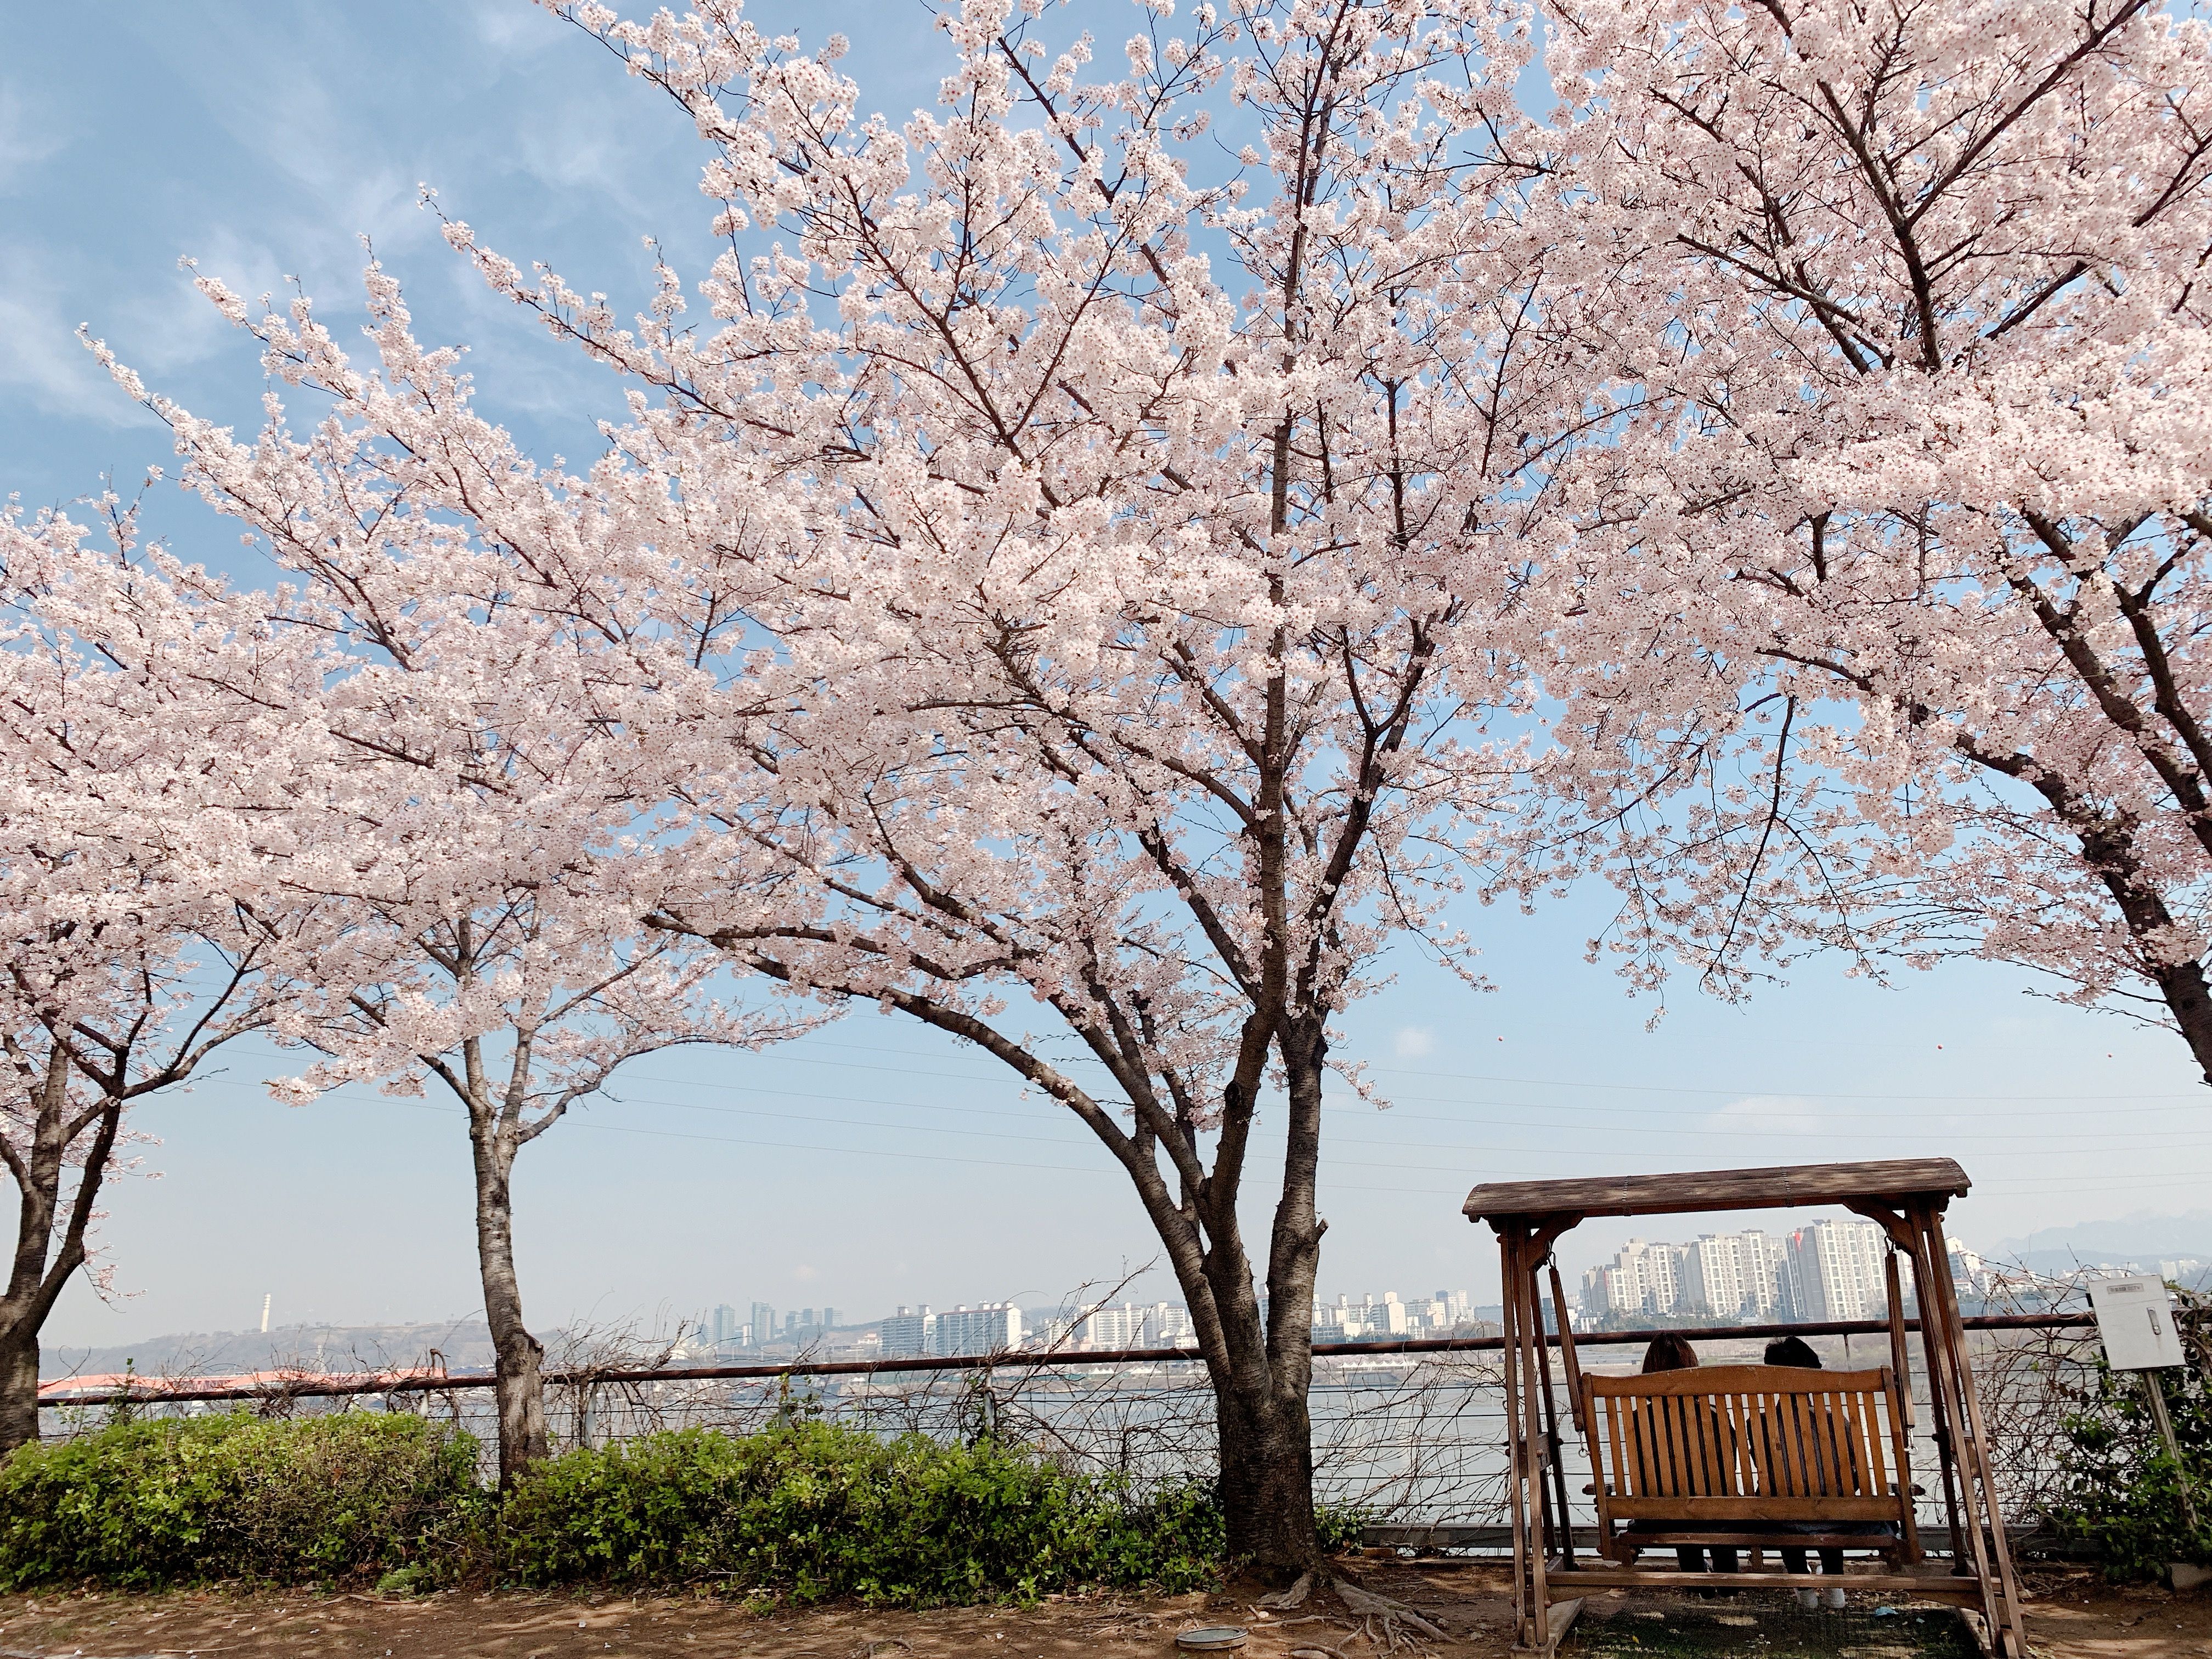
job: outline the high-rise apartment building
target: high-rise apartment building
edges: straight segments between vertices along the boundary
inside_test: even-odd
[[[1790,1310],[1789,1260],[1785,1239],[1755,1230],[1740,1233],[1705,1235],[1688,1245],[1631,1239],[1611,1261],[1589,1270],[1583,1277],[1581,1305],[1588,1316],[1699,1314],[1716,1317],[1770,1316]]]
[[[1161,1301],[1145,1310],[1141,1346],[1151,1347],[1195,1346],[1196,1340],[1194,1324],[1186,1307]]]
[[[1786,1241],[1781,1237],[1754,1229],[1740,1235],[1745,1295],[1742,1308],[1746,1315],[1762,1320],[1790,1316],[1791,1303],[1789,1281]]]
[[[969,1308],[963,1304],[935,1316],[933,1352],[939,1356],[982,1355],[1010,1350],[1019,1346],[1022,1334],[1021,1310],[1010,1302]]]
[[[1631,1238],[1611,1261],[1584,1274],[1583,1305],[1595,1314],[1668,1314],[1676,1311],[1682,1297],[1686,1248],[1671,1244]]]
[[[1686,1310],[1733,1317],[1740,1312],[1745,1301],[1744,1266],[1738,1235],[1705,1235],[1683,1248],[1680,1301]]]
[[[1772,1316],[1786,1300],[1786,1250],[1784,1240],[1758,1230],[1741,1233],[1705,1235],[1682,1249],[1678,1311],[1704,1313],[1723,1318]]]
[[[1884,1263],[1888,1242],[1881,1227],[1869,1221],[1820,1221],[1793,1231],[1787,1248],[1795,1317],[1810,1321],[1876,1319],[1886,1316],[1887,1302]]]
[[[750,1322],[754,1344],[764,1344],[774,1340],[777,1334],[777,1311],[769,1304],[757,1301],[750,1305]]]
[[[926,1304],[915,1313],[902,1304],[894,1315],[880,1322],[881,1355],[885,1358],[912,1358],[939,1352],[936,1344],[937,1317]]]
[[[1112,1351],[1146,1346],[1144,1329],[1146,1310],[1125,1304],[1120,1307],[1097,1306],[1087,1311],[1078,1322],[1073,1346],[1089,1351]]]

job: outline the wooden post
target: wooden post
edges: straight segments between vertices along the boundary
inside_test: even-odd
[[[2198,1519],[2191,1477],[2183,1460],[2175,1431],[2172,1425],[2157,1370],[2145,1370],[2139,1373],[2154,1423],[2167,1455],[2175,1465],[2179,1495],[2186,1523],[2193,1534],[2198,1528]]]
[[[1892,1365],[1898,1382],[1898,1397],[1903,1421],[1894,1426],[1899,1479],[1907,1480],[1909,1436],[1915,1421],[1909,1346],[1906,1334],[1898,1248],[1893,1244],[1885,1256],[1885,1279]],[[1909,1501],[1905,1507],[1907,1518],[1901,1556],[1905,1563],[1918,1563],[1925,1558],[1918,1539],[1917,1515]],[[1911,1492],[1902,1494],[1909,1500]]]
[[[1572,1525],[1556,1399],[1553,1388],[1549,1345],[1543,1341],[1541,1297],[1532,1260],[1528,1299],[1535,1316],[1546,1436],[1546,1455],[1551,1474],[1551,1494],[1556,1504],[1559,1561],[1564,1570],[1573,1571],[1574,1549],[1571,1533]],[[1566,1314],[1559,1296],[1557,1268],[1551,1269],[1554,1289],[1553,1305],[1554,1324],[1564,1340]]]
[[[1574,1336],[1565,1317],[1563,1288],[1559,1270],[1554,1261],[1549,1271],[1554,1310],[1559,1328],[1564,1380],[1568,1392],[1571,1419],[1577,1433],[1585,1435],[1589,1432],[1583,1418],[1582,1381]]]
[[[1931,1435],[1936,1448],[1946,1509],[1954,1575],[1964,1577],[1972,1571],[1965,1528],[1962,1523],[1956,1466],[1960,1450],[1953,1431],[1953,1414],[1946,1398],[1941,1352],[1945,1340],[1928,1311],[1928,1292],[1918,1233],[1908,1224],[1903,1238],[1913,1267],[1914,1286],[1920,1310],[1920,1323],[1931,1402]]]
[[[1523,1469],[1531,1490],[1530,1516],[1533,1531],[1528,1553],[1531,1616],[1531,1647],[1548,1658],[1554,1646],[1550,1631],[1547,1549],[1549,1498],[1545,1488],[1546,1448],[1538,1425],[1538,1366],[1543,1351],[1540,1312],[1534,1303],[1535,1260],[1541,1248],[1530,1229],[1517,1242],[1515,1291],[1522,1334],[1524,1455]]]
[[[1540,1647],[1537,1629],[1544,1611],[1534,1604],[1528,1565],[1531,1553],[1528,1534],[1529,1491],[1525,1468],[1528,1444],[1522,1421],[1522,1403],[1519,1387],[1522,1330],[1516,1292],[1521,1224],[1516,1218],[1500,1218],[1497,1223],[1501,1254],[1503,1348],[1505,1419],[1512,1516],[1515,1613],[1519,1646],[1534,1650]]]
[[[2025,1633],[2019,1609],[2018,1587],[2012,1566],[1983,1421],[1942,1232],[1940,1211],[1924,1202],[1916,1206],[1911,1215],[1921,1245],[1914,1265],[1923,1328],[1938,1328],[1958,1411],[1953,1421],[1960,1432],[1960,1483],[1966,1523],[1982,1586],[1992,1647],[2014,1659],[2027,1659]],[[1986,1545],[1982,1533],[1985,1516],[1988,1533]]]

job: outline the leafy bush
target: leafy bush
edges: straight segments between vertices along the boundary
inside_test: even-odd
[[[121,1423],[66,1443],[21,1447],[0,1464],[0,1591],[48,1582],[95,1579],[120,1587],[228,1578],[295,1582],[356,1577],[414,1566],[450,1570],[462,1559],[481,1506],[472,1437],[410,1416],[347,1413],[289,1421],[263,1420],[243,1413],[191,1419]]]
[[[848,1595],[872,1601],[926,1606],[1000,1595],[1029,1596],[1082,1583],[1149,1583],[1182,1589],[1211,1577],[1223,1553],[1220,1515],[1204,1488],[1182,1486],[1140,1501],[1117,1481],[1074,1476],[989,1439],[963,1448],[911,1437],[887,1443],[853,1429],[804,1422],[741,1440],[694,1429],[556,1457],[518,1487],[502,1510],[499,1554],[503,1572],[526,1583],[716,1581],[736,1589],[782,1589],[803,1602]]]
[[[2080,1409],[2065,1418],[2061,1481],[2047,1517],[2060,1537],[2088,1545],[2114,1581],[2158,1578],[2169,1563],[2212,1561],[2212,1405],[2200,1367],[2151,1376],[2160,1377],[2182,1462],[2179,1468],[2164,1449],[2138,1375],[2111,1373],[2100,1364],[2094,1386],[2086,1393]],[[2193,1533],[2185,1521],[2180,1487],[2185,1469],[2191,1480],[2200,1523]]]
[[[365,1582],[401,1592],[476,1577],[532,1583],[709,1584],[813,1601],[847,1595],[877,1603],[931,1605],[1036,1595],[1086,1584],[1146,1584],[1178,1592],[1211,1582],[1225,1558],[1225,1526],[1212,1487],[1194,1481],[1144,1494],[1115,1478],[1074,1474],[988,1437],[965,1447],[914,1437],[891,1441],[821,1421],[797,1421],[748,1438],[690,1430],[554,1457],[502,1498],[480,1486],[473,1439],[410,1416],[353,1413],[278,1421],[244,1415],[116,1424],[69,1443],[22,1448],[0,1463],[0,1592],[57,1581],[139,1587],[223,1579]],[[1361,1515],[1324,1509],[1319,1518],[1325,1547],[1356,1542]]]

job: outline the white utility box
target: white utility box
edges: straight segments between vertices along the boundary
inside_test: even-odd
[[[2139,1276],[2093,1279],[2087,1287],[2108,1367],[2116,1371],[2139,1371],[2182,1365],[2185,1358],[2165,1283],[2156,1277]]]

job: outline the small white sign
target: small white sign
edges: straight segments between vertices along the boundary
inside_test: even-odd
[[[2114,1277],[2091,1280],[2087,1286],[2108,1366],[2114,1370],[2136,1371],[2182,1365],[2185,1356],[2165,1283],[2154,1277]]]

